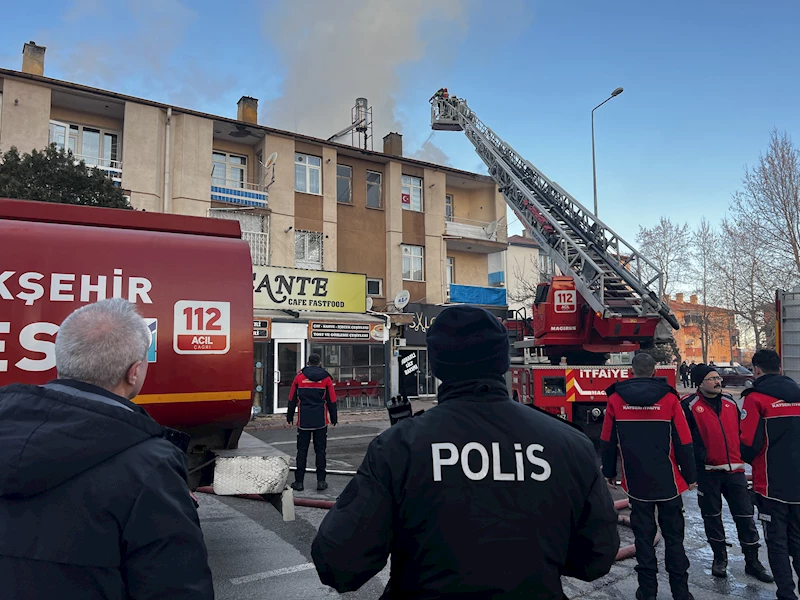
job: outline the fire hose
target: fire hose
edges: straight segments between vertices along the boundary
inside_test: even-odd
[[[324,509],[329,510],[335,505],[334,501],[318,499],[293,497],[294,506]],[[621,547],[617,553],[615,560],[619,561],[634,557],[636,552],[635,543],[627,546]],[[264,495],[254,494],[239,494],[235,497],[255,500],[268,501]],[[625,499],[614,502],[614,508],[618,511],[629,508],[629,499]],[[623,515],[618,515],[618,524],[630,527],[630,517]],[[214,494],[213,487],[209,486],[198,487],[196,491],[200,493],[210,494]],[[656,545],[660,540],[660,532],[657,532],[654,542]]]

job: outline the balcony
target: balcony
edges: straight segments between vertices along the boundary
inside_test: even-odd
[[[445,234],[449,248],[456,250],[484,253],[491,253],[500,251],[505,249],[507,245],[507,226],[503,223],[478,221],[456,217],[448,217],[446,221]]]
[[[501,287],[487,287],[466,285],[450,284],[448,287],[447,300],[451,303],[462,303],[487,306],[507,306],[506,289]]]
[[[121,186],[122,180],[122,162],[117,160],[103,159],[97,157],[81,155],[73,155],[76,163],[83,161],[87,167],[94,169],[103,173],[114,182],[114,186]]]
[[[267,208],[268,196],[265,186],[260,183],[256,183],[238,180],[224,180],[217,178],[213,178],[211,186],[211,200],[231,204]]]

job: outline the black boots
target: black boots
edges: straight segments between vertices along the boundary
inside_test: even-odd
[[[727,577],[727,566],[728,562],[727,555],[727,549],[725,543],[713,542],[711,544],[714,556],[711,570],[714,577],[724,578]]]
[[[743,552],[745,559],[745,573],[765,583],[773,583],[774,579],[770,573],[769,573],[760,561],[758,557],[758,545],[749,545],[747,546],[743,546]]]
[[[317,490],[320,491],[327,489],[328,485],[326,481],[318,481],[317,486]]]
[[[299,491],[303,491],[304,489],[304,484],[301,482],[296,481],[291,484],[291,488],[294,490]]]

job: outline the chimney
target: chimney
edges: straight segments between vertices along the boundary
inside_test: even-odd
[[[682,293],[676,293],[675,299],[677,303],[684,303],[684,294]]]
[[[237,120],[245,122],[250,124],[257,125],[258,117],[258,99],[246,96],[242,96],[238,102]]]
[[[690,297],[690,303],[693,304],[697,304],[698,302],[698,298],[696,294],[692,294]]]
[[[383,153],[402,158],[403,155],[402,140],[402,135],[392,131],[383,138]]]
[[[22,72],[34,75],[44,76],[44,59],[46,48],[42,46],[37,46],[33,40],[25,44],[23,50]]]

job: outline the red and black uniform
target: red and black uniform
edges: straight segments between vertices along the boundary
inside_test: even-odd
[[[298,431],[297,444],[297,459],[296,482],[302,483],[305,475],[309,445],[313,436],[316,461],[317,482],[324,482],[326,478],[326,461],[327,427],[328,423],[336,425],[338,420],[337,413],[336,396],[331,375],[319,366],[307,366],[297,374],[290,389],[287,416],[287,422],[292,423],[296,410]]]
[[[685,397],[681,402],[692,434],[695,457],[698,469],[698,502],[703,518],[708,541],[717,555],[725,554],[726,543],[722,515],[722,496],[724,495],[736,525],[739,539],[746,557],[757,552],[759,545],[759,538],[753,519],[754,508],[748,491],[743,461],[741,457],[739,440],[740,434],[740,412],[732,397],[727,394],[718,394],[709,398],[698,391]]]
[[[680,404],[678,392],[662,380],[655,378],[635,378],[614,384],[607,389],[608,402],[601,438],[605,445],[603,455],[603,475],[608,478],[616,477],[618,452],[622,463],[622,485],[631,502],[631,526],[635,535],[638,581],[644,597],[655,597],[657,592],[657,561],[654,546],[656,531],[656,507],[665,545],[665,564],[673,597],[677,600],[685,600],[691,597],[688,590],[688,562],[683,545],[685,527],[681,495],[697,478],[690,431]]]
[[[800,386],[791,378],[776,374],[766,374],[756,380],[753,387],[743,392],[744,402],[742,413],[741,448],[743,458],[752,465],[753,483],[760,519],[763,523],[770,565],[776,583],[779,598],[796,599],[789,557],[792,557],[794,570],[800,573]]]

